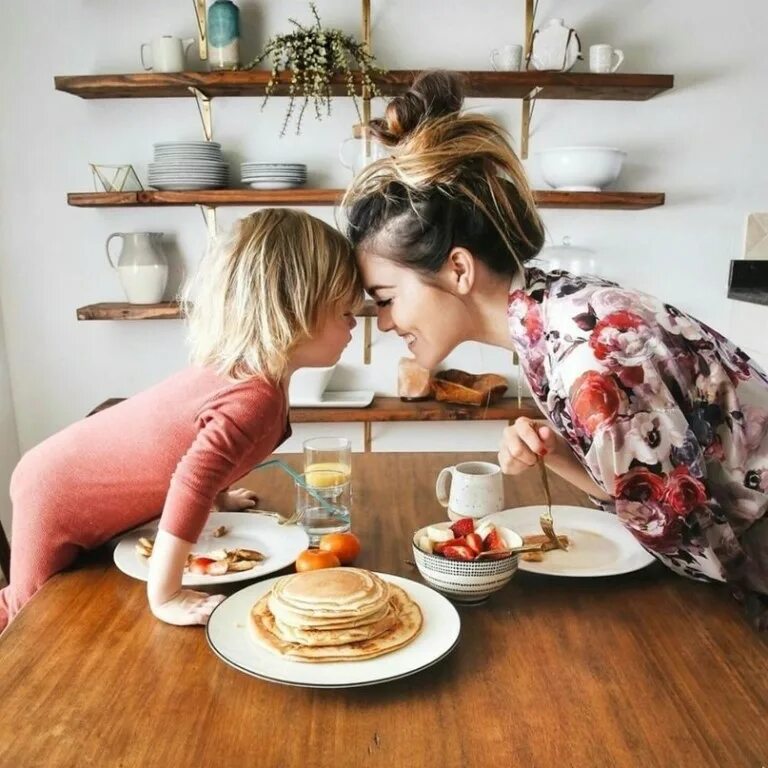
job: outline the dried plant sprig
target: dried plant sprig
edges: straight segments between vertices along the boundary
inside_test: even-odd
[[[386,72],[375,64],[375,60],[362,43],[340,30],[323,28],[314,3],[309,3],[315,23],[307,28],[293,18],[289,19],[296,31],[270,38],[262,54],[247,65],[246,69],[253,69],[269,57],[272,65],[270,79],[267,84],[262,109],[280,82],[280,71],[290,71],[291,79],[288,88],[289,102],[280,135],[284,136],[299,103],[295,132],[299,135],[304,114],[311,99],[314,106],[315,117],[319,120],[331,114],[332,82],[335,75],[342,74],[347,95],[351,97],[360,120],[362,120],[356,84],[358,80],[361,91],[372,97],[381,95],[374,78]]]

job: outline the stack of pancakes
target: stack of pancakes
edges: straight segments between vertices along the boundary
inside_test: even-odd
[[[349,661],[368,659],[391,652],[409,643],[421,630],[422,618],[420,609],[401,588],[384,581],[369,571],[353,568],[330,568],[300,573],[280,578],[271,590],[258,601],[251,610],[250,625],[252,634],[258,644],[291,660],[309,662]]]

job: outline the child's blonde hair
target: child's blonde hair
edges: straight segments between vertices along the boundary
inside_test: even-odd
[[[183,301],[188,322],[192,361],[197,364],[211,366],[218,372],[237,380],[261,374],[276,382],[284,375],[291,349],[299,342],[309,339],[331,312],[354,312],[362,302],[362,286],[349,243],[343,235],[326,223],[304,212],[287,209],[265,209],[238,220],[229,235],[216,239],[202,259],[196,275],[185,290]]]

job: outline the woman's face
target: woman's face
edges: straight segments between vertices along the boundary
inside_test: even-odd
[[[448,265],[436,275],[434,282],[427,282],[414,270],[373,254],[361,252],[357,258],[366,291],[376,302],[379,331],[395,331],[402,338],[418,363],[425,368],[434,368],[460,343],[469,338],[470,319],[465,304],[455,286],[455,281]]]

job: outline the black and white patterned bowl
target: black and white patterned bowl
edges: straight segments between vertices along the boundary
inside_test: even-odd
[[[426,526],[414,534],[412,544],[414,559],[421,576],[427,584],[455,602],[468,603],[477,603],[485,600],[508,583],[517,571],[519,556],[515,555],[499,560],[460,561],[425,552],[418,547],[417,543],[422,535],[426,535]],[[523,542],[519,534],[507,528],[499,527],[500,533],[509,547],[522,546]],[[450,522],[438,524],[438,527],[450,527]]]

